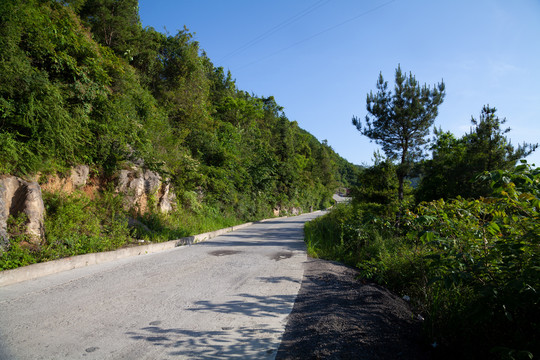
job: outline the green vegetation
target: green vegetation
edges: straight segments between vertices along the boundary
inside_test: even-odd
[[[376,153],[374,166],[361,170],[357,186],[352,188],[352,203],[338,206],[325,216],[306,224],[305,232],[308,251],[311,256],[341,261],[358,268],[362,277],[384,285],[401,295],[409,297],[414,310],[424,319],[424,330],[437,358],[460,359],[531,359],[540,353],[540,318],[538,310],[540,297],[540,168],[534,168],[521,159],[537,149],[538,144],[521,144],[516,150],[505,136],[510,130],[501,128],[506,120],[497,118],[496,109],[485,105],[478,121],[472,118],[473,128],[459,140],[451,133],[436,128],[431,159],[413,162],[415,157],[407,154],[407,145],[417,149],[413,153],[420,154],[438,105],[442,99],[444,88],[439,87],[439,101],[431,101],[429,89],[425,88],[424,103],[412,96],[406,101],[402,101],[404,79],[398,66],[396,73],[396,95],[392,96],[386,91],[387,85],[380,76],[377,97],[369,93],[367,110],[375,120],[366,119],[369,128],[361,128],[359,119],[354,118],[353,123],[365,135],[383,145],[387,159]],[[416,131],[408,111],[402,111],[403,104],[416,104],[416,114],[429,114],[418,118],[427,121]],[[417,188],[412,189],[405,176],[402,187],[398,176],[413,173],[420,179]],[[411,130],[417,138],[411,143],[405,136]],[[397,155],[404,154],[400,162]]]
[[[374,95],[371,91],[367,96],[367,102],[366,107],[369,115],[366,115],[364,127],[359,118],[353,117],[352,122],[360,132],[381,146],[387,157],[391,160],[399,159],[399,164],[396,168],[398,183],[398,201],[404,201],[404,186],[405,178],[409,175],[413,162],[422,156],[423,147],[426,143],[426,137],[438,113],[438,107],[443,101],[445,94],[445,85],[443,81],[432,89],[425,84],[421,87],[413,74],[404,75],[399,65],[395,73],[395,85],[393,93],[388,91],[388,85],[380,72],[377,86],[378,92]]]
[[[128,220],[132,215],[122,206],[122,196],[106,190],[97,199],[91,199],[81,191],[72,194],[58,193],[44,193],[44,201],[46,205],[46,213],[45,226],[47,230],[47,243],[41,247],[23,246],[28,239],[24,231],[25,215],[9,219],[10,250],[0,253],[0,270],[10,269],[39,262],[88,253],[113,250],[125,246],[151,242],[160,242],[228,227],[239,224],[239,219],[224,216],[217,209],[202,205],[193,210],[189,210],[179,207],[171,213],[164,214],[154,210],[150,210],[131,219],[133,223],[129,227]]]
[[[351,167],[325,143],[321,143],[288,119],[273,97],[258,97],[237,89],[231,75],[214,66],[186,29],[173,36],[161,34],[150,28],[142,28],[138,17],[136,1],[36,1],[7,0],[0,7],[0,40],[3,51],[0,55],[0,173],[20,175],[58,171],[77,164],[89,164],[105,175],[111,174],[127,161],[142,159],[146,166],[170,178],[178,194],[194,191],[205,193],[205,202],[223,208],[242,219],[259,216],[275,206],[327,207],[338,181],[344,180]]]
[[[474,181],[476,175],[485,171],[504,170],[510,170],[514,168],[516,161],[525,157],[537,148],[538,144],[521,144],[516,150],[504,135],[511,129],[501,129],[507,119],[500,119],[496,114],[496,109],[484,105],[479,120],[471,118],[472,126],[471,131],[458,140],[449,132],[445,132],[440,129],[435,129],[435,140],[431,147],[433,158],[421,164],[423,171],[423,177],[419,185],[417,201],[428,201],[441,198],[448,199],[459,196],[473,198],[491,195],[491,189],[487,183]]]
[[[528,164],[523,164],[510,171],[497,170],[481,178],[491,184],[492,192],[491,197],[467,200],[460,197],[449,201],[439,200],[422,204],[404,216],[399,229],[392,225],[392,219],[382,216],[374,216],[362,208],[351,205],[339,207],[328,215],[308,223],[305,230],[309,251],[312,256],[339,260],[359,268],[363,277],[387,286],[399,294],[409,296],[416,311],[425,318],[424,328],[431,341],[439,345],[441,355],[450,353],[449,358],[503,358],[528,359],[530,353],[539,354],[538,328],[540,319],[538,315],[540,278],[540,169],[532,169]]]
[[[477,359],[482,358],[515,359],[530,359],[540,353],[539,345],[540,260],[540,169],[531,167],[524,160],[516,167],[516,160],[530,154],[538,145],[524,144],[514,149],[504,135],[509,131],[500,129],[503,122],[495,114],[495,109],[486,106],[471,132],[458,139],[448,132],[436,130],[436,138],[432,148],[432,159],[416,163],[412,167],[421,177],[419,186],[414,190],[404,182],[402,202],[399,196],[398,170],[402,164],[394,165],[391,150],[386,160],[376,153],[374,166],[362,171],[352,192],[353,199],[350,204],[338,206],[327,215],[306,224],[305,231],[308,250],[312,256],[342,261],[358,268],[362,277],[384,285],[401,295],[410,297],[413,308],[424,319],[424,329],[437,358]]]
[[[0,173],[28,177],[66,173],[73,165],[90,165],[94,183],[106,184],[90,195],[80,190],[70,193],[44,192],[46,240],[40,245],[32,245],[24,231],[25,215],[8,219],[9,249],[0,253],[0,270],[73,255],[108,250],[137,243],[164,241],[273,215],[273,209],[319,209],[332,205],[331,195],[338,186],[352,187],[353,203],[336,207],[331,213],[306,225],[306,239],[310,255],[339,260],[358,267],[363,275],[409,297],[416,311],[424,317],[425,331],[431,342],[451,358],[528,358],[539,353],[539,308],[540,170],[516,161],[538,148],[528,143],[512,148],[494,108],[485,107],[470,133],[459,139],[440,129],[436,131],[430,160],[420,161],[428,133],[445,95],[444,82],[433,88],[419,86],[413,75],[403,75],[398,66],[395,91],[391,93],[381,75],[377,84],[378,93],[368,95],[366,127],[355,117],[352,123],[365,135],[382,145],[387,158],[377,155],[374,166],[361,170],[338,156],[326,142],[320,142],[288,118],[273,96],[257,96],[237,88],[231,74],[213,64],[186,28],[171,36],[141,26],[136,0],[2,0],[0,8]],[[168,179],[178,199],[174,210],[166,215],[157,211],[150,197],[147,212],[125,209],[123,199],[114,189],[114,175],[136,162]],[[413,189],[406,179],[416,172],[420,177],[419,187]]]
[[[332,204],[331,196],[337,187],[356,181],[357,168],[337,155],[326,142],[321,142],[286,117],[283,109],[272,96],[262,97],[238,89],[230,73],[214,66],[186,28],[173,35],[163,34],[141,25],[136,0],[48,0],[5,0],[0,3],[0,167],[0,173],[28,177],[38,174],[45,180],[48,174],[66,173],[70,167],[80,164],[89,165],[96,182],[109,185],[118,171],[137,163],[169,180],[177,197],[177,206],[174,213],[167,215],[154,213],[136,214],[122,210],[121,201],[113,191],[101,190],[90,199],[81,194],[45,194],[46,214],[46,240],[41,249],[30,249],[13,226],[10,250],[2,255],[2,268],[76,254],[110,249],[130,243],[135,239],[162,241],[235,223],[272,216],[274,209],[300,208],[304,210],[324,208]],[[137,219],[135,228],[128,226],[128,217]]]

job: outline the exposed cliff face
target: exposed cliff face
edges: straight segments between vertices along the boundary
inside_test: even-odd
[[[86,165],[79,165],[70,169],[69,176],[60,176],[57,174],[46,176],[46,180],[41,185],[43,191],[54,192],[63,192],[70,193],[77,189],[80,189],[92,198],[98,190],[99,186],[96,182],[90,182],[90,168]]]
[[[37,246],[43,243],[45,239],[45,232],[44,223],[45,209],[42,196],[42,189],[37,181],[27,181],[14,176],[2,176],[0,179],[0,249],[5,249],[8,245],[9,233],[8,235],[7,223],[10,216],[17,217],[23,212],[27,218],[25,227],[29,243]],[[89,167],[85,165],[80,165],[70,169],[70,176],[66,177],[61,177],[57,175],[48,176],[47,180],[43,186],[46,191],[60,191],[69,192],[86,185],[89,178]]]
[[[149,210],[149,206],[153,205],[160,211],[166,213],[173,210],[174,201],[176,197],[172,191],[168,181],[163,179],[157,172],[146,170],[137,164],[133,164],[130,169],[119,170],[113,178],[114,186],[116,192],[124,196],[124,204],[126,209],[132,209],[140,213],[144,213]],[[77,189],[82,191],[91,198],[94,198],[99,191],[107,185],[107,182],[94,178],[90,178],[90,170],[88,166],[84,165],[80,165],[70,169],[70,175],[66,177],[61,177],[57,175],[50,175],[42,186],[43,190],[51,192],[63,191],[69,193]]]
[[[304,212],[302,208],[298,207],[293,207],[283,208],[279,206],[273,208],[273,215],[277,217],[277,216],[290,215],[296,216],[301,214]],[[313,211],[312,207],[308,210]]]
[[[129,170],[122,170],[118,173],[117,184],[116,188],[118,192],[124,194],[125,206],[129,209],[134,209],[140,213],[147,212],[150,203],[154,202],[154,206],[161,212],[169,212],[173,209],[173,205],[175,198],[175,194],[171,192],[169,181],[163,181],[161,177],[158,173],[148,170],[144,170],[136,166]]]
[[[36,245],[40,245],[43,241],[45,237],[44,220],[45,210],[40,186],[37,182],[27,181],[14,176],[4,176],[0,178],[0,248],[5,248],[8,244],[7,221],[9,216],[17,216],[24,212],[27,218],[25,227],[29,243]]]
[[[7,223],[10,216],[15,217],[22,213],[26,214],[27,220],[25,228],[29,244],[39,247],[45,240],[46,230],[44,226],[45,209],[42,196],[42,190],[49,192],[63,192],[70,193],[76,190],[81,190],[91,198],[97,196],[101,188],[105,187],[108,183],[90,177],[90,168],[85,165],[80,165],[70,169],[69,176],[49,175],[41,186],[35,181],[27,181],[14,176],[0,176],[0,250],[6,249],[9,244],[9,236]],[[150,206],[154,206],[157,210],[165,213],[173,210],[176,196],[171,190],[169,182],[164,181],[158,173],[133,165],[132,169],[119,171],[114,179],[116,192],[124,196],[124,205],[126,209],[132,209],[138,213],[144,213],[148,211]]]

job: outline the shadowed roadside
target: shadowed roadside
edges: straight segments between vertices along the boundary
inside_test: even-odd
[[[404,301],[383,287],[372,284],[364,284],[355,278],[357,274],[355,270],[340,264],[323,260],[310,258],[307,262],[303,282],[287,324],[276,359],[367,359],[371,360],[386,359],[415,359],[425,360],[430,359],[429,350],[422,342],[420,323],[414,319],[414,315]]]

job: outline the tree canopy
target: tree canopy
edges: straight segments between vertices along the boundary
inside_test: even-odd
[[[440,129],[435,129],[435,137],[433,145],[431,146],[432,158],[424,162],[422,179],[417,190],[417,201],[424,201],[434,200],[442,198],[448,199],[460,196],[467,198],[474,198],[489,195],[491,191],[490,184],[476,180],[477,176],[487,171],[502,170],[509,171],[515,166],[517,161],[526,157],[537,148],[539,144],[522,144],[515,148],[504,134],[508,134],[511,128],[502,128],[506,122],[506,118],[500,119],[496,114],[496,108],[485,105],[482,110],[477,121],[473,116],[471,120],[472,126],[470,132],[459,139],[449,132],[445,132]]]
[[[403,183],[413,161],[422,155],[429,131],[438,113],[438,107],[443,101],[445,94],[445,85],[443,81],[431,88],[425,84],[421,87],[413,74],[404,74],[398,64],[395,74],[395,84],[393,93],[388,90],[388,85],[381,72],[376,86],[378,91],[374,95],[372,91],[367,95],[366,106],[368,113],[365,117],[365,124],[357,117],[353,117],[352,122],[360,132],[381,146],[387,157],[393,160],[399,160],[399,165],[397,169],[397,175],[399,184],[398,195],[400,201],[404,199]]]
[[[135,161],[169,178],[181,203],[194,198],[239,218],[255,218],[271,214],[273,208],[301,207],[305,209],[327,207],[337,186],[355,180],[355,167],[288,118],[273,96],[258,96],[238,89],[231,74],[214,65],[187,29],[171,34],[162,34],[151,28],[143,28],[139,18],[137,2],[130,0],[101,0],[29,1],[5,0],[0,3],[0,159],[0,173],[20,175],[61,171],[78,164],[91,164],[97,173],[107,176]]]

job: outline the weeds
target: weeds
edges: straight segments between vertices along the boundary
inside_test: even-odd
[[[89,253],[107,251],[138,244],[140,239],[146,242],[161,242],[236,225],[241,221],[231,216],[224,216],[215,208],[203,205],[197,208],[197,212],[179,208],[168,214],[164,214],[152,209],[144,214],[134,215],[124,209],[122,197],[113,191],[104,191],[93,200],[80,191],[72,194],[44,192],[43,196],[46,209],[45,225],[46,233],[46,240],[38,249],[29,248],[24,228],[26,220],[23,214],[16,218],[10,218],[10,243],[8,249],[0,253],[0,270],[5,270],[40,262]]]
[[[415,309],[425,318],[425,331],[431,342],[439,344],[439,355],[445,358],[475,358],[528,359],[538,352],[540,318],[538,314],[540,279],[540,216],[540,172],[522,164],[512,172],[497,171],[485,176],[494,189],[492,197],[472,200],[458,199],[446,202],[441,200],[422,204],[413,212],[405,213],[400,228],[394,228],[383,218],[377,218],[365,213],[365,208],[350,206],[337,208],[326,216],[306,224],[306,241],[311,255],[342,261],[359,268],[362,276],[385,285],[400,294],[409,296]]]
[[[25,232],[27,217],[25,213],[20,213],[17,217],[9,216],[7,223],[8,233],[12,234],[9,243],[7,251],[0,251],[0,270],[4,270],[11,269],[31,264],[36,262],[35,255],[35,251],[33,251],[27,246],[23,246],[28,239],[28,237]]]

